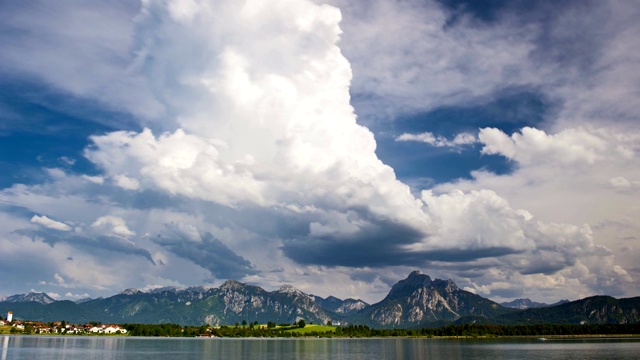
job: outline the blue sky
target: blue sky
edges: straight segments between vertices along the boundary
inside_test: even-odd
[[[638,193],[640,189],[640,108],[636,100],[640,82],[638,3],[607,1],[404,1],[282,0],[274,2],[242,1],[169,0],[165,1],[3,2],[0,7],[6,21],[0,24],[0,234],[0,246],[13,256],[0,264],[0,296],[42,290],[59,299],[106,296],[131,287],[146,289],[163,286],[218,285],[229,278],[273,289],[287,283],[319,296],[358,297],[371,302],[381,300],[392,285],[416,268],[436,278],[451,278],[462,288],[499,301],[522,297],[548,302],[605,293],[617,296],[638,296]]]

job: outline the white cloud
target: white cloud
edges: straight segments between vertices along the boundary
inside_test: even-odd
[[[479,141],[484,144],[482,154],[500,154],[511,160],[516,160],[520,165],[541,164],[556,162],[563,164],[582,162],[591,164],[608,156],[627,156],[631,150],[623,145],[618,145],[609,141],[616,137],[601,131],[590,129],[573,128],[562,131],[556,134],[550,135],[541,130],[525,126],[519,133],[514,133],[510,137],[500,130],[493,128],[485,128],[480,130]]]
[[[87,293],[86,292],[81,294],[77,293],[67,292],[64,296],[69,299],[85,299],[90,298],[90,295]]]
[[[429,251],[443,249],[454,250],[460,254],[470,251],[480,251],[486,249],[507,249],[508,253],[525,251],[535,249],[539,239],[533,238],[526,233],[526,224],[531,221],[526,219],[517,211],[511,208],[507,202],[493,191],[481,190],[466,194],[460,191],[453,191],[447,194],[436,196],[430,191],[423,191],[422,200],[426,203],[429,214],[435,223],[433,227],[436,232],[431,234],[423,243],[417,244],[420,248]]]
[[[416,134],[404,133],[395,138],[396,141],[414,141],[426,143],[436,147],[452,147],[456,148],[462,146],[475,144],[477,140],[475,135],[468,133],[462,133],[458,134],[451,140],[441,136],[436,136],[430,132],[425,132]]]
[[[86,152],[87,157],[99,166],[122,187],[134,189],[154,189],[229,206],[284,207],[297,204],[341,211],[360,207],[376,216],[422,227],[429,221],[421,212],[421,203],[411,195],[408,187],[396,180],[393,170],[378,159],[374,152],[376,144],[371,131],[358,125],[349,101],[350,67],[337,45],[340,14],[334,7],[318,6],[308,1],[282,1],[271,5],[267,16],[252,5],[222,4],[214,10],[205,2],[187,3],[200,9],[197,13],[166,9],[155,3],[147,3],[138,19],[140,28],[153,27],[155,33],[168,35],[145,38],[141,66],[150,74],[162,73],[164,82],[156,84],[156,91],[165,95],[167,109],[179,115],[180,128],[156,136],[149,128],[139,133],[117,132],[91,138],[95,145]],[[184,46],[198,47],[202,57],[185,56]],[[239,29],[237,23],[250,24]],[[260,37],[261,41],[246,41]]]
[[[76,162],[76,159],[65,156],[61,156],[63,157],[59,157],[58,160],[65,165],[69,166],[73,166]]]
[[[601,293],[613,292],[622,293],[634,288],[631,275],[626,269],[634,269],[638,254],[625,239],[634,239],[639,229],[634,219],[640,216],[640,210],[634,200],[637,189],[629,179],[637,179],[640,175],[640,165],[637,153],[640,137],[632,133],[621,133],[609,128],[580,127],[567,129],[554,134],[531,128],[526,128],[510,136],[496,129],[482,129],[478,140],[484,144],[484,153],[501,155],[515,162],[514,173],[498,175],[485,171],[473,172],[474,179],[439,185],[433,190],[446,193],[460,189],[472,193],[481,189],[494,189],[513,206],[525,208],[534,215],[525,231],[537,238],[534,256],[514,262],[514,268],[535,268],[564,263],[568,265],[554,275],[546,274],[542,277],[531,276],[539,286],[553,278],[554,283],[560,281],[571,284],[576,294],[588,295],[587,286]],[[558,224],[590,224],[581,226],[562,225]],[[608,282],[603,279],[617,279]]]
[[[86,180],[95,184],[99,184],[100,185],[104,183],[104,178],[100,176],[94,176],[82,175],[82,179],[83,178]]]
[[[97,219],[90,225],[94,229],[98,229],[107,233],[119,236],[126,237],[130,237],[135,235],[135,232],[130,230],[127,226],[125,220],[117,216],[107,215],[108,216],[103,216]]]
[[[138,190],[140,187],[139,181],[136,179],[122,174],[118,174],[113,176],[114,182],[116,185],[124,189],[129,190]]]
[[[41,216],[35,215],[31,218],[31,222],[37,224],[41,225],[48,228],[60,231],[70,231],[71,227],[68,225],[51,219],[46,216]]]
[[[58,300],[60,300],[60,296],[61,297],[58,293],[52,292],[48,292],[47,295],[52,298]]]
[[[640,181],[636,180],[632,181],[622,176],[620,176],[609,179],[609,184],[614,188],[620,191],[625,191],[632,192],[640,187]]]

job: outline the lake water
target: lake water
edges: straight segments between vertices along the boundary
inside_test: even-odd
[[[113,337],[50,336],[0,336],[0,360],[29,359],[158,359],[358,359],[468,359],[472,360],[519,359],[578,359],[582,360],[599,359],[640,359],[640,338],[594,339],[557,339],[542,341],[535,339],[377,339],[205,339]]]

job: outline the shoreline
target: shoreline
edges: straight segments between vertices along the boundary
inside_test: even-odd
[[[70,334],[66,335],[60,334],[0,334],[0,337],[45,337],[96,338],[131,338],[154,339],[168,338],[183,339],[201,339],[205,340],[224,339],[245,339],[268,340],[288,340],[333,339],[374,339],[378,340],[391,339],[424,339],[445,340],[449,339],[454,340],[478,340],[501,339],[538,339],[542,341],[549,340],[576,339],[632,339],[636,338],[640,341],[640,334],[604,334],[582,335],[539,335],[517,336],[494,336],[490,335],[476,336],[374,336],[368,337],[346,336],[310,336],[288,337],[208,337],[190,336],[192,337],[171,336],[150,336],[128,335],[111,335],[99,334],[95,335],[83,334]]]

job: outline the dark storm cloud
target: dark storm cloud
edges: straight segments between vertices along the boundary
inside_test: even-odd
[[[81,236],[68,232],[62,232],[54,230],[19,230],[15,233],[30,237],[34,241],[41,241],[48,244],[53,247],[58,243],[66,243],[79,250],[98,256],[104,251],[108,251],[131,255],[135,255],[143,257],[155,265],[155,263],[150,253],[145,249],[137,247],[134,243],[126,239],[119,237],[102,235],[93,237]]]
[[[400,224],[389,220],[376,218],[367,213],[363,208],[358,213],[359,223],[366,223],[354,232],[341,232],[319,235],[315,235],[307,231],[307,235],[295,237],[284,237],[283,252],[289,258],[301,264],[310,265],[357,267],[414,266],[420,267],[433,262],[449,263],[464,267],[464,263],[471,262],[481,259],[501,257],[514,254],[520,254],[524,251],[506,246],[496,246],[476,248],[469,248],[451,247],[444,249],[410,249],[410,245],[419,243],[430,236],[422,230],[417,229],[405,224]]]
[[[381,220],[375,223],[370,223],[355,233],[349,234],[329,235],[317,237],[309,236],[286,240],[282,248],[285,255],[298,263],[331,266],[362,267],[367,266],[413,265],[422,262],[410,253],[402,249],[400,245],[407,245],[417,242],[424,236],[421,232],[406,225]]]
[[[168,226],[169,233],[160,235],[153,239],[154,242],[166,248],[178,256],[191,261],[196,264],[211,272],[213,276],[219,279],[240,279],[248,275],[258,274],[259,272],[252,263],[234,252],[219,240],[215,238],[209,233],[205,233],[198,238],[200,239],[194,239],[194,234],[187,234],[176,227]]]
[[[454,262],[456,263],[473,261],[485,258],[492,258],[521,253],[521,251],[515,251],[514,249],[507,247],[486,247],[488,248],[472,249],[453,249],[437,250],[415,253],[414,256],[423,260],[450,262]]]

